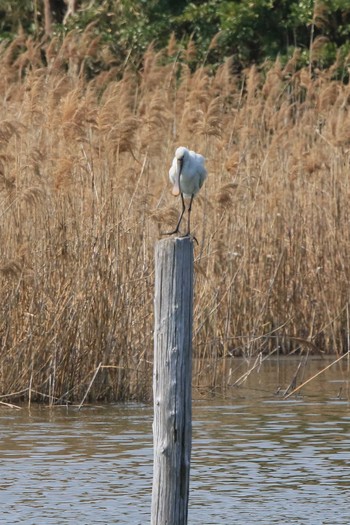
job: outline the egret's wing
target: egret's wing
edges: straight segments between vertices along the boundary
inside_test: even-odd
[[[191,150],[192,151],[189,151],[190,156],[194,159],[196,163],[204,164],[206,159],[205,158],[205,157],[200,154],[195,152]]]
[[[207,171],[205,165],[205,157],[200,154],[195,153],[193,152],[195,157],[196,163],[196,170],[199,176],[199,180],[198,184],[199,188],[201,188],[204,182],[207,177]]]
[[[203,184],[206,179],[208,174],[206,169],[204,166],[204,162],[203,165],[200,166],[199,175],[200,175],[199,182],[199,188],[201,188]],[[203,157],[204,161],[206,160]]]

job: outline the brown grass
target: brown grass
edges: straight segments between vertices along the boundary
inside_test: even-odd
[[[176,146],[183,144],[206,155],[210,175],[194,206],[193,223],[197,240],[194,350],[196,358],[195,385],[210,373],[210,386],[223,384],[230,371],[226,356],[311,350],[339,354],[349,350],[350,208],[349,156],[350,138],[349,112],[350,86],[331,79],[331,71],[318,72],[312,79],[308,68],[295,71],[296,56],[284,67],[277,61],[264,73],[253,67],[239,77],[232,74],[229,61],[211,75],[204,67],[191,73],[184,57],[176,56],[174,40],[168,50],[175,62],[166,65],[165,54],[146,51],[143,70],[136,74],[127,63],[122,67],[90,37],[70,33],[61,47],[56,40],[46,49],[47,66],[42,65],[41,46],[22,37],[0,51],[0,236],[1,250],[0,383],[2,396],[45,400],[52,403],[81,400],[89,387],[89,398],[97,400],[144,398],[150,394],[153,352],[153,250],[161,229],[175,224],[179,203],[170,196],[167,172]],[[86,80],[86,65],[97,58],[106,68],[92,80]]]

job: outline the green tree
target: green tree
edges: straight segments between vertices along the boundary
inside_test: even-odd
[[[166,46],[172,33],[176,35],[179,49],[186,46],[190,40],[195,44],[197,55],[194,63],[220,63],[226,56],[233,56],[236,62],[243,66],[253,62],[260,63],[267,59],[274,59],[277,55],[288,58],[296,47],[301,47],[303,60],[326,66],[334,60],[337,53],[346,56],[350,50],[350,0],[214,0],[198,1],[180,0],[176,2],[169,0],[82,0],[78,2],[79,9],[63,23],[67,7],[64,0],[0,0],[0,36],[14,36],[20,27],[28,33],[40,36],[44,33],[45,15],[44,4],[50,2],[54,33],[63,35],[72,29],[83,31],[89,24],[94,23],[94,34],[99,36],[103,45],[107,42],[113,52],[121,56],[133,56],[136,64],[151,41],[159,49]]]

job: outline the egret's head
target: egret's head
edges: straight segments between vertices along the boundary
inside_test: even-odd
[[[175,156],[178,160],[183,160],[188,151],[186,147],[181,146],[176,149]]]

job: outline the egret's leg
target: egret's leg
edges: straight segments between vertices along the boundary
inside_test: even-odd
[[[174,233],[177,233],[179,230],[180,225],[186,208],[184,198],[182,192],[181,194],[182,206],[182,210],[180,216],[175,230]]]
[[[188,222],[187,231],[187,235],[190,235],[190,217],[194,195],[192,193],[189,206],[188,211]]]
[[[180,193],[182,202],[182,210],[176,227],[175,230],[174,230],[170,232],[162,232],[161,235],[171,235],[179,232],[179,228],[184,214],[186,208],[184,198],[182,193]]]
[[[190,217],[194,195],[192,193],[191,197],[190,202],[188,209],[188,216],[187,233],[183,236],[185,237],[190,236]],[[192,236],[193,240],[198,244],[199,244],[198,241],[195,236]]]

